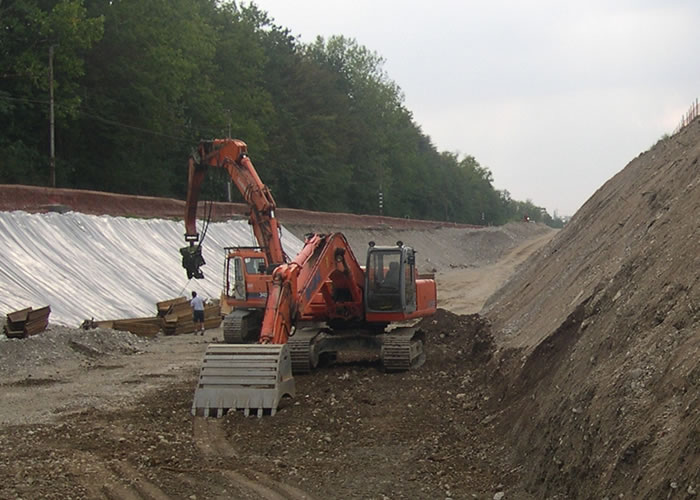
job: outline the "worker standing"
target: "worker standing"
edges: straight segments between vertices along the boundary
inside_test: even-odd
[[[204,331],[204,300],[200,297],[199,297],[195,291],[192,291],[192,299],[190,300],[190,304],[193,309],[193,319],[195,326],[195,334],[199,331],[203,337]]]

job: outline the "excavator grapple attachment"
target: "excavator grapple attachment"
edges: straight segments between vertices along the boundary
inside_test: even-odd
[[[246,417],[253,411],[261,418],[266,409],[274,416],[281,400],[284,396],[295,397],[295,388],[288,345],[266,344],[211,344],[207,348],[202,365],[192,407],[192,415],[221,418],[228,409],[243,410]]]

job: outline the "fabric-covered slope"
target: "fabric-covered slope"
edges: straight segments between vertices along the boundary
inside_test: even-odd
[[[224,255],[224,247],[256,244],[246,221],[210,223],[202,249],[207,265],[203,267],[205,279],[188,281],[181,265],[180,247],[184,246],[184,224],[178,221],[87,215],[73,212],[67,213],[30,214],[19,212],[0,212],[0,256],[0,314],[27,307],[52,306],[51,322],[75,326],[85,319],[111,319],[156,316],[156,302],[197,291],[207,298],[218,299],[221,293]],[[295,256],[301,248],[303,243],[291,234],[283,230],[282,242],[288,255]]]

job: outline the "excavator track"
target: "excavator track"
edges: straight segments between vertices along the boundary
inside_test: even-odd
[[[303,328],[296,330],[295,334],[289,338],[287,344],[289,348],[292,367],[292,371],[295,375],[308,373],[318,365],[319,358],[316,350],[317,342],[322,334],[318,328]]]
[[[343,353],[359,353],[368,360],[375,356],[381,359],[385,372],[398,372],[418,368],[425,362],[426,357],[424,347],[424,332],[416,327],[409,327],[397,328],[388,333],[373,335],[361,330],[338,332],[334,333],[322,328],[314,327],[310,327],[296,330],[294,335],[290,337],[287,343],[289,349],[293,374],[298,375],[308,373],[318,366],[321,359],[332,362]]]
[[[225,343],[232,344],[237,344],[252,343],[257,339],[250,333],[256,329],[253,323],[259,315],[254,311],[242,309],[237,309],[225,316],[223,323],[223,334]]]
[[[419,328],[413,327],[398,328],[384,335],[384,339],[381,356],[385,371],[390,372],[406,371],[420,367],[425,361],[426,357],[424,347],[424,334]]]

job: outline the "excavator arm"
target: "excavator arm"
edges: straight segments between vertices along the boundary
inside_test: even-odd
[[[247,147],[244,142],[236,139],[217,139],[209,141],[200,141],[196,153],[190,156],[188,164],[188,186],[185,213],[185,239],[190,245],[180,250],[183,257],[183,266],[187,270],[188,278],[203,278],[200,268],[205,263],[201,253],[201,244],[195,245],[200,240],[196,227],[197,207],[202,185],[209,167],[221,168],[225,170],[245,200],[249,208],[249,221],[259,245],[265,253],[268,263],[281,264],[289,260],[283,250],[280,237],[280,229],[274,213],[276,205],[269,188],[261,181],[247,153]]]
[[[314,297],[321,292],[326,304],[325,319],[342,318],[348,321],[360,321],[364,318],[363,296],[364,274],[345,237],[340,232],[328,235],[314,234],[308,237],[302,250],[292,262],[278,267],[274,272],[260,336],[260,343],[285,344],[300,313],[310,305]]]

